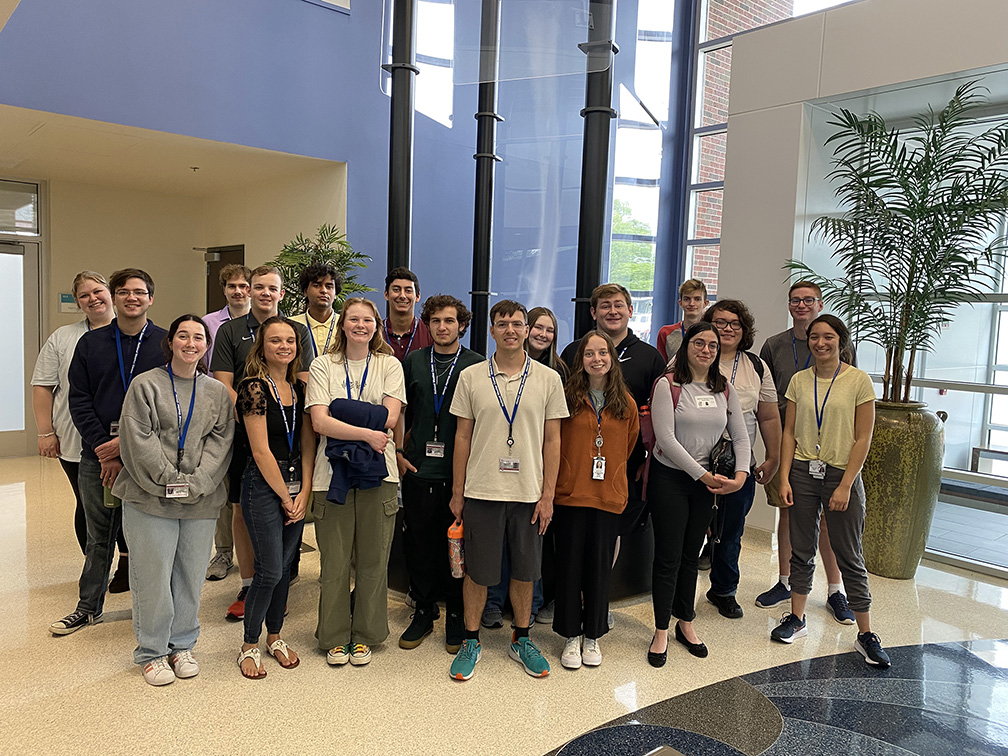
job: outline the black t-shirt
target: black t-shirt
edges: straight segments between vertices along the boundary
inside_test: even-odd
[[[299,380],[294,384],[295,404],[293,410],[288,406],[281,408],[268,381],[260,378],[246,378],[238,385],[236,405],[238,418],[238,430],[235,436],[243,446],[247,455],[251,454],[245,423],[245,415],[266,415],[267,433],[270,450],[275,458],[282,460],[300,458],[300,435],[305,407],[305,383]],[[287,431],[293,419],[293,455],[289,449]]]
[[[244,377],[246,359],[252,348],[255,335],[260,324],[251,312],[244,316],[223,323],[218,330],[214,343],[214,348],[210,368],[211,372],[229,372],[233,374],[232,387],[236,387]],[[313,352],[310,332],[302,322],[285,319],[296,331],[301,347],[301,363],[299,372],[308,372]]]

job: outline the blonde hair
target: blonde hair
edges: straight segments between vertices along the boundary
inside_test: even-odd
[[[295,357],[287,366],[286,380],[291,383],[297,383],[297,374],[301,371],[302,349],[300,335],[294,322],[282,316],[272,316],[263,322],[257,329],[253,346],[246,359],[245,368],[245,378],[256,378],[265,379],[269,374],[264,351],[265,336],[268,329],[275,324],[285,325],[291,329],[295,336],[296,348]]]
[[[108,282],[104,276],[99,273],[89,270],[83,270],[77,274],[73,280],[72,287],[72,293],[76,299],[78,289],[80,285],[89,280],[101,285],[111,292]]]
[[[392,348],[384,339],[384,322],[375,304],[366,298],[360,297],[351,297],[344,300],[335,329],[335,337],[327,353],[331,355],[345,355],[347,339],[344,329],[347,313],[351,307],[358,305],[366,306],[370,308],[375,318],[376,330],[369,343],[369,351],[374,354],[395,355]]]

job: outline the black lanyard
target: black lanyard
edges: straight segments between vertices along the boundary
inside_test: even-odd
[[[601,422],[602,414],[605,404],[604,395],[601,404],[596,405],[594,396],[589,391],[589,401],[595,413],[597,421],[597,435],[595,441],[595,445],[596,449],[595,456],[600,456],[603,443],[603,440],[601,432]]]
[[[818,403],[818,375],[813,370],[814,392],[814,403],[818,434],[817,439],[816,450],[817,456],[820,450],[820,445],[825,406],[830,392],[842,365],[842,362],[838,367],[831,380],[830,384],[824,397],[823,403],[821,409]]]
[[[179,473],[181,473],[181,464],[184,452],[185,443],[193,413],[195,402],[195,398],[198,375],[194,375],[193,382],[193,386],[188,413],[184,425],[182,422],[182,413],[175,386],[173,372],[170,361],[166,367],[170,378],[177,412],[177,417],[179,430],[176,467]]]
[[[126,393],[133,378],[139,353],[145,333],[149,325],[149,320],[144,325],[139,335],[135,352],[133,358],[129,373],[126,373],[123,355],[121,332],[116,321],[113,323],[116,342],[119,368],[124,390]]]
[[[488,363],[489,375],[495,391],[498,401],[509,427],[507,443],[510,449],[514,445],[513,432],[513,425],[516,418],[519,405],[523,390],[530,370],[531,358],[527,356],[524,369],[512,412],[510,416],[507,410],[494,373],[493,358]]]

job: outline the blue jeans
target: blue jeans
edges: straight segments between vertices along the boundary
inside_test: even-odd
[[[97,616],[102,612],[117,536],[121,526],[122,508],[107,508],[104,504],[103,486],[101,480],[101,466],[98,461],[83,456],[80,463],[78,474],[78,483],[87,526],[87,539],[85,549],[85,561],[79,582],[79,595],[78,610]]]
[[[753,504],[756,483],[754,475],[750,474],[741,488],[732,494],[718,498],[718,508],[711,526],[716,536],[719,525],[721,529],[720,543],[712,543],[710,579],[713,594],[719,596],[735,596],[740,578],[739,559],[745,520]]]
[[[122,508],[122,523],[133,557],[129,560],[130,580],[133,603],[133,625],[138,644],[134,652],[134,662],[141,665],[176,651],[192,649],[199,635],[198,611],[207,562],[214,537],[215,519],[181,519],[155,516],[144,513],[128,502],[124,502]]]
[[[241,513],[248,530],[253,549],[255,574],[245,600],[244,643],[257,643],[265,620],[267,633],[278,634],[282,628],[289,587],[291,565],[298,550],[305,520],[285,525],[285,513],[280,499],[263,477],[254,460],[250,458],[243,473],[241,492]]]
[[[501,580],[497,585],[488,587],[484,612],[493,611],[502,612],[509,594],[510,578],[511,573],[506,542],[502,554]],[[531,617],[536,617],[544,602],[543,595],[542,579],[540,578],[533,583],[533,596],[531,608]]]

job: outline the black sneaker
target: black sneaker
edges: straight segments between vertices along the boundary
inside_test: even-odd
[[[743,611],[734,596],[720,596],[713,593],[713,588],[706,593],[706,597],[710,603],[716,606],[720,614],[725,617],[731,619],[738,619],[743,617]]]
[[[807,635],[807,630],[805,618],[798,618],[794,613],[784,614],[779,625],[771,631],[771,638],[776,641],[790,644],[796,639]]]
[[[867,664],[883,669],[889,668],[891,664],[890,658],[881,645],[879,637],[875,632],[865,632],[857,635],[855,646],[856,650],[863,656]]]
[[[412,620],[410,624],[402,634],[399,639],[399,647],[405,649],[413,649],[419,646],[425,637],[431,634],[433,630],[433,614],[432,609],[418,606],[412,616]]]
[[[96,624],[101,621],[101,615],[92,615],[80,610],[76,610],[63,618],[54,622],[50,626],[50,632],[54,635],[68,635],[90,624]]]
[[[446,609],[445,632],[445,647],[447,652],[451,654],[457,654],[460,648],[465,635],[463,616],[461,612]]]
[[[127,556],[120,555],[118,561],[116,570],[108,585],[108,593],[113,594],[128,592],[130,589],[128,560]]]

